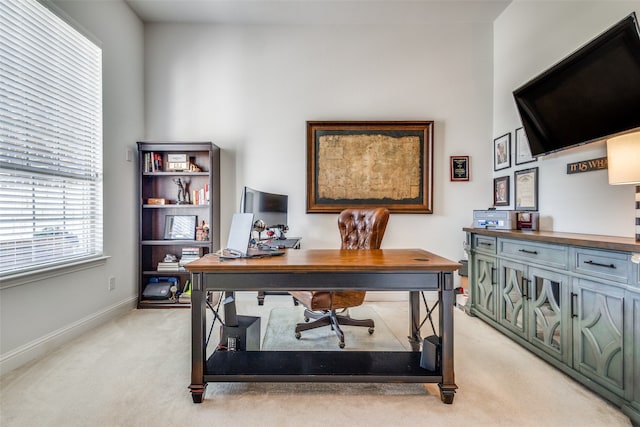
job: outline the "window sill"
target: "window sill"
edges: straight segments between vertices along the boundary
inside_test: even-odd
[[[98,257],[52,267],[8,276],[0,278],[0,290],[23,285],[65,275],[75,272],[89,269],[104,265],[111,256],[101,256]]]

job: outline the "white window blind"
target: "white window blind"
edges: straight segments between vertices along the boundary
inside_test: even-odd
[[[34,0],[0,0],[0,277],[4,277],[76,262],[102,255],[102,57],[101,49],[46,7]]]

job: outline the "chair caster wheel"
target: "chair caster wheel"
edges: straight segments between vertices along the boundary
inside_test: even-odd
[[[310,319],[311,318],[305,317],[304,320],[307,324],[308,323]]]
[[[295,334],[295,338],[297,339],[301,339],[301,334],[300,332],[296,332]]]
[[[345,346],[345,343],[344,342],[340,342],[339,345],[339,346],[342,350]]]
[[[369,328],[368,331],[369,334],[373,334],[374,332],[374,328]]]

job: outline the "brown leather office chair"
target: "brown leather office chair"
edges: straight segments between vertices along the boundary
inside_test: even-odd
[[[374,331],[374,323],[372,319],[359,320],[351,318],[346,311],[347,308],[358,306],[362,304],[366,295],[366,291],[290,291],[294,298],[305,306],[305,323],[298,324],[295,330],[296,338],[300,339],[303,331],[325,326],[331,326],[338,336],[340,349],[345,347],[344,334],[339,325],[360,326],[368,327],[371,335]],[[379,249],[385,232],[389,217],[389,211],[383,208],[359,209],[355,208],[342,211],[338,217],[338,223],[341,239],[341,249]],[[308,324],[310,318],[317,319]],[[339,315],[335,310],[343,310]]]

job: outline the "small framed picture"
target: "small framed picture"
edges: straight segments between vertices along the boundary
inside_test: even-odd
[[[194,240],[196,231],[196,215],[167,215],[165,218],[165,225],[164,240]]]
[[[510,150],[511,142],[511,134],[510,132],[494,139],[494,171],[502,170],[511,166],[511,148]]]
[[[510,190],[509,186],[510,178],[509,176],[504,176],[502,177],[494,178],[494,197],[493,206],[508,206],[510,203]]]
[[[538,167],[513,172],[514,174],[515,198],[515,210],[538,211]]]
[[[536,161],[537,159],[533,157],[531,153],[530,148],[526,134],[523,127],[521,127],[515,130],[515,164],[518,165]]]
[[[450,156],[450,181],[469,181],[469,156]]]

